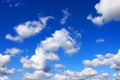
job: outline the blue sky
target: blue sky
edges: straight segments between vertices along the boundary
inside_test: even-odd
[[[118,80],[120,76],[120,52],[119,48],[120,42],[119,44],[120,38],[119,34],[120,32],[120,8],[119,10],[120,4],[120,0],[111,0],[111,2],[108,0],[50,0],[1,0],[0,3],[0,80]]]

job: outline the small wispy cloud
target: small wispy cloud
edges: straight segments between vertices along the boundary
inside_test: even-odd
[[[67,20],[70,15],[70,12],[69,14],[68,9],[64,9],[66,10],[62,10],[62,12],[64,15],[62,19],[60,20],[60,24],[64,25],[65,24]]]
[[[99,44],[104,42],[106,41],[102,38],[100,38],[96,40],[97,41],[95,42]]]

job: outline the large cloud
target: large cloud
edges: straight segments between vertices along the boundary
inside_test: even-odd
[[[22,41],[26,38],[28,38],[37,34],[47,25],[47,21],[52,18],[54,18],[52,16],[49,16],[45,17],[41,17],[40,20],[36,21],[28,21],[24,23],[20,24],[19,25],[14,27],[15,32],[16,30],[17,36],[12,36],[11,34],[7,34],[6,37],[6,39],[8,39],[12,41]]]
[[[53,33],[51,37],[46,38],[45,40],[41,41],[38,47],[36,48],[35,52],[36,53],[29,58],[28,57],[24,57],[21,59],[21,63],[22,63],[24,68],[31,69],[33,69],[35,72],[33,74],[27,73],[28,74],[27,77],[38,75],[38,76],[36,77],[41,77],[41,74],[37,75],[39,74],[37,74],[40,70],[40,72],[43,71],[45,75],[46,74],[49,74],[46,72],[50,71],[47,69],[50,69],[48,65],[45,63],[48,61],[55,61],[59,60],[59,58],[56,53],[59,48],[61,48],[66,52],[64,53],[69,53],[67,54],[71,55],[75,53],[79,50],[79,48],[76,43],[74,39],[72,38],[67,30],[63,28],[63,29],[55,31],[55,33]],[[26,75],[25,76],[26,78]]]
[[[51,37],[50,37],[45,40],[41,42],[41,45],[44,50],[51,51],[55,51],[59,49],[60,48],[64,49],[66,51],[64,52],[70,55],[74,54],[75,53],[80,49],[77,45],[75,40],[72,38],[67,30],[63,28],[63,29],[55,31],[55,33],[51,35],[53,36]]]
[[[25,74],[25,80],[40,80],[44,79],[49,78],[53,75],[49,73],[45,73],[44,71],[36,71],[32,74],[28,73]]]
[[[91,68],[86,68],[84,69],[80,72],[76,72],[68,70],[63,72],[64,73],[57,74],[51,79],[53,80],[83,80],[88,78],[92,78],[90,77],[97,75],[97,72]]]
[[[119,21],[120,19],[120,7],[119,9],[120,5],[120,1],[118,0],[100,0],[100,2],[95,5],[95,8],[97,12],[99,15],[100,16],[92,17],[92,15],[89,15],[87,18],[87,19],[92,21],[94,24],[98,25],[102,25],[107,22],[112,20]]]

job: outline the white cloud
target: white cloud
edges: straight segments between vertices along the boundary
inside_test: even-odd
[[[54,75],[55,76],[51,79],[54,80],[83,80],[91,77],[97,75],[97,72],[91,68],[86,68],[84,69],[80,72],[76,72],[68,70],[63,72],[63,73],[58,74]]]
[[[65,68],[65,66],[61,64],[56,64],[53,66],[57,69],[61,68]]]
[[[64,52],[70,55],[74,54],[75,53],[80,49],[77,45],[75,40],[72,38],[67,30],[63,28],[63,29],[55,31],[56,32],[52,34],[52,37],[50,37],[45,40],[41,42],[41,46],[44,50],[51,51],[55,51],[59,49],[57,48],[62,48],[66,51]]]
[[[35,55],[33,55],[30,59],[26,58],[22,58],[21,60],[21,64],[22,63],[24,68],[39,70],[40,69],[41,71],[41,69],[43,70],[45,68],[46,64],[46,60],[54,61],[59,60],[59,57],[55,54],[55,50],[56,52],[60,46],[62,48],[64,49],[66,53],[71,54],[69,55],[73,54],[79,50],[78,46],[77,48],[76,45],[75,40],[71,38],[67,30],[66,29],[62,29],[60,30],[54,31],[56,32],[52,34],[52,37],[50,37],[45,40],[41,41],[39,46],[37,47],[35,51]]]
[[[4,77],[0,77],[0,80],[8,80],[10,79],[6,76],[2,76]]]
[[[3,75],[10,75],[14,73],[15,71],[15,69],[8,70],[7,68],[0,68],[0,74]]]
[[[92,15],[89,15],[87,18],[87,19],[92,21],[94,24],[98,25],[102,25],[107,22],[109,21],[116,20],[114,21],[119,21],[120,19],[120,8],[119,10],[120,5],[120,1],[118,0],[100,0],[100,2],[95,5],[95,8],[97,12],[99,15],[100,16],[92,17]]]
[[[38,75],[36,72],[38,72],[41,71],[45,72],[47,75],[49,73],[46,73],[47,72],[51,69],[50,68],[47,64],[47,61],[55,61],[59,60],[59,58],[55,52],[57,52],[58,49],[61,48],[66,51],[64,52],[67,53],[70,55],[71,55],[78,51],[79,49],[79,48],[76,43],[74,39],[70,36],[68,31],[67,30],[63,28],[63,29],[55,31],[55,33],[53,33],[51,37],[49,37],[42,41],[40,43],[37,47],[35,51],[35,54],[30,57],[31,58],[25,57],[21,58],[21,63],[22,63],[24,68],[29,69],[33,69],[35,72],[36,73],[30,74],[31,73],[27,73],[27,78],[31,78],[30,80],[38,78],[38,76],[35,75]],[[40,77],[41,73],[40,75],[39,73],[39,77]],[[34,76],[36,77],[31,77]],[[73,51],[70,51],[71,50]],[[26,75],[25,76],[26,78]]]
[[[26,58],[22,58],[21,60],[21,64],[22,63],[24,68],[32,69],[39,70],[43,70],[45,66],[45,62],[46,58],[44,52],[41,48],[37,47],[39,48],[36,48],[35,52],[35,56],[34,54],[29,60],[26,56]]]
[[[9,49],[5,49],[7,50],[3,53],[8,54],[9,54],[13,56],[17,54],[24,52],[23,51],[15,47],[13,48]]]
[[[47,60],[55,61],[59,60],[59,58],[56,54],[52,53],[49,53],[45,55]]]
[[[109,53],[104,56],[102,55],[97,55],[97,58],[96,58],[92,60],[85,60],[83,61],[84,65],[88,67],[92,67],[105,66],[110,66],[110,68],[117,72],[120,71],[120,50],[118,50],[118,53],[114,55],[115,54],[111,54]]]
[[[28,73],[25,74],[25,79],[28,80],[40,80],[48,78],[52,76],[50,73],[46,73],[43,71],[36,71],[32,74]]]
[[[54,18],[52,16],[49,16],[45,17],[41,17],[39,21],[28,21],[22,24],[18,24],[20,25],[14,27],[15,32],[16,30],[17,36],[12,36],[11,34],[7,34],[6,37],[6,39],[8,39],[12,41],[20,41],[18,42],[22,41],[21,42],[26,38],[28,38],[37,34],[42,31],[43,28],[47,25],[47,21],[52,18]]]
[[[62,24],[62,25],[66,23],[67,20],[70,15],[70,12],[69,14],[68,9],[64,9],[66,10],[62,10],[62,12],[64,15],[64,17],[60,20],[60,24]]]
[[[102,73],[101,75],[97,75],[90,78],[90,80],[108,80],[109,74],[107,73]]]
[[[4,55],[0,54],[0,67],[5,67],[10,60],[10,56],[8,55]]]
[[[14,73],[15,71],[15,69],[8,70],[7,67],[7,65],[10,61],[10,55],[4,55],[0,54],[0,75],[1,75],[5,76],[3,75],[7,76],[5,75],[10,75]],[[1,77],[1,79],[0,80],[2,80],[6,77]],[[7,80],[6,78],[5,80]]]
[[[99,44],[104,42],[106,41],[102,38],[100,38],[96,40],[97,41],[95,42]]]

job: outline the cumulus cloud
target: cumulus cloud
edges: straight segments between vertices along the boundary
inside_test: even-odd
[[[11,80],[6,76],[2,76],[4,77],[0,77],[0,80]]]
[[[74,39],[70,36],[68,31],[66,29],[62,29],[60,30],[54,31],[56,32],[52,34],[52,37],[49,37],[39,43],[41,44],[36,48],[35,53],[36,54],[30,57],[32,58],[28,59],[27,57],[21,59],[21,63],[22,63],[24,68],[35,69],[44,69],[46,60],[54,61],[59,60],[59,57],[55,53],[58,49],[59,47],[64,49],[65,51],[65,53],[67,53],[71,55],[72,54],[73,54],[79,50],[79,47],[76,47],[76,43]]]
[[[97,72],[91,68],[86,68],[84,69],[80,72],[76,72],[68,70],[63,72],[64,73],[57,74],[51,79],[54,80],[83,80],[91,77],[97,75]]]
[[[39,72],[43,71],[45,73],[43,74],[48,74],[48,72],[50,69],[51,68],[47,65],[47,61],[55,61],[59,60],[59,58],[56,53],[59,49],[60,48],[61,48],[66,52],[64,53],[69,53],[67,54],[71,55],[75,53],[79,50],[79,48],[76,43],[76,41],[72,38],[67,30],[63,28],[64,29],[58,30],[56,30],[55,33],[53,33],[51,37],[46,38],[46,39],[41,41],[39,45],[37,47],[35,51],[35,54],[30,57],[31,58],[25,57],[21,58],[21,63],[23,64],[23,68],[29,69],[33,69],[35,72],[35,73],[32,74],[28,73],[27,72],[27,79],[28,77],[30,78],[33,76],[31,75],[35,76],[38,75],[37,77],[37,78],[41,76],[40,74],[39,76],[36,72],[38,71],[38,72],[41,71]],[[25,76],[26,78],[26,75],[24,75]],[[33,79],[35,77],[32,78]],[[57,66],[58,68],[58,65]],[[60,68],[60,65],[59,66]]]
[[[47,21],[52,18],[54,18],[52,16],[48,16],[46,17],[42,17],[37,21],[28,21],[24,23],[18,25],[14,27],[15,32],[16,30],[17,36],[12,36],[11,34],[7,34],[5,37],[5,38],[10,40],[13,41],[17,41],[21,42],[26,38],[28,38],[37,34],[42,31],[45,26],[47,25]]]
[[[13,56],[17,54],[24,52],[23,51],[15,47],[14,47],[10,49],[5,49],[7,50],[3,53],[8,54],[9,54]]]
[[[62,25],[66,23],[67,20],[70,15],[70,12],[69,14],[68,9],[64,9],[66,10],[62,10],[62,12],[64,15],[64,17],[60,20],[60,24],[62,24]]]
[[[52,37],[49,37],[45,40],[41,42],[41,46],[44,50],[51,51],[55,51],[59,49],[60,48],[62,48],[66,51],[64,52],[70,55],[74,54],[75,53],[80,49],[77,45],[75,40],[72,38],[67,30],[63,28],[63,29],[55,31],[56,32],[52,34]]]
[[[15,69],[10,69],[12,70],[7,69],[7,65],[10,61],[10,55],[4,55],[0,54],[0,75],[4,76],[13,74],[15,71]],[[7,78],[5,77],[1,77],[0,80],[7,80]]]
[[[5,67],[10,60],[10,56],[8,55],[4,55],[0,54],[0,67]]]
[[[119,49],[117,54],[112,54],[108,53],[105,55],[100,55],[100,54],[95,57],[98,57],[92,60],[84,60],[83,62],[85,66],[90,67],[95,67],[106,66],[110,68],[110,69],[115,71],[114,75],[112,76],[116,76],[115,79],[116,80],[116,78],[119,79],[119,76],[120,72],[119,74],[120,70],[120,51]]]
[[[36,71],[32,74],[28,73],[25,74],[25,79],[28,80],[40,80],[44,79],[49,78],[53,75],[49,73],[45,73],[44,71]]]
[[[60,64],[56,64],[53,66],[57,69],[61,68],[65,68],[65,65]]]
[[[95,5],[95,8],[97,12],[99,15],[100,16],[92,17],[92,15],[89,15],[87,18],[87,19],[92,21],[94,24],[98,25],[102,25],[107,22],[109,21],[116,20],[114,21],[119,21],[120,19],[120,8],[119,10],[120,5],[120,1],[118,0],[109,0],[111,1],[107,0],[100,0],[100,2]]]
[[[96,40],[97,41],[95,42],[99,44],[104,42],[106,41],[102,38],[100,38]]]

